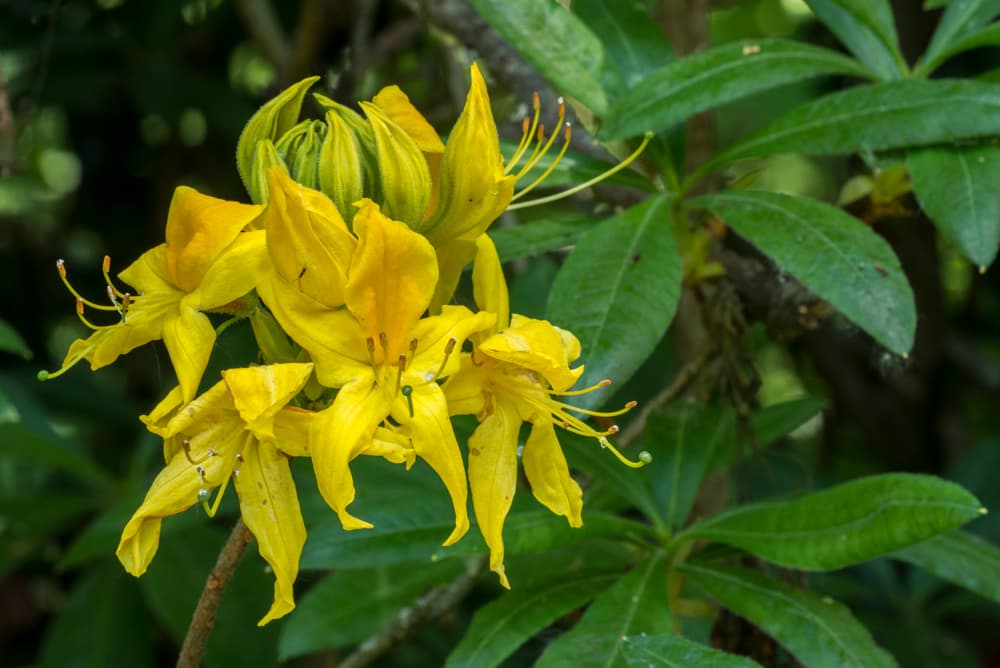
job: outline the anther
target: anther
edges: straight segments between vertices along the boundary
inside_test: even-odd
[[[379,332],[379,344],[385,351],[388,347],[388,340],[386,332]]]
[[[242,463],[244,460],[244,459],[241,453],[237,453],[235,456],[235,457],[237,461]]]
[[[65,263],[63,259],[56,260],[56,266],[61,280],[68,291],[80,302],[91,308],[98,310],[109,311],[116,310],[116,307],[103,304],[98,304],[85,299],[70,283],[67,277],[67,271],[65,267]]]
[[[369,361],[372,367],[376,367],[375,356],[374,358],[375,344],[374,340],[371,336],[366,339],[366,344],[367,350],[369,357]]]
[[[115,287],[109,275],[110,267],[110,256],[105,254],[102,265],[102,273],[106,283],[117,297],[121,298],[125,295]]]
[[[415,355],[418,345],[418,339],[415,337],[411,339],[409,347],[411,354]]]

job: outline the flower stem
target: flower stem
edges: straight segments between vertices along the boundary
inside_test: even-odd
[[[234,527],[219,555],[215,565],[209,574],[186,634],[176,666],[180,668],[197,668],[200,664],[209,636],[214,625],[219,604],[223,592],[231,579],[242,556],[252,537],[242,518],[238,518]]]

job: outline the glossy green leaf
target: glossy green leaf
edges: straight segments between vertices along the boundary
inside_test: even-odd
[[[890,350],[898,354],[908,353],[912,346],[916,323],[916,313],[913,295],[899,262],[888,243],[862,222],[837,208],[819,201],[770,192],[748,190],[723,192],[697,199],[696,203],[710,210],[819,296],[829,302],[848,319]]]
[[[856,61],[829,50],[794,41],[777,39],[760,39],[718,46],[679,60],[653,72],[615,101],[601,127],[601,138],[614,139],[640,135],[647,131],[657,131],[683,121],[695,113],[788,83],[822,75],[842,73],[869,79],[870,73]]]
[[[569,612],[583,605],[616,580],[617,575],[599,574],[542,584],[534,587],[516,588],[477,610],[465,635],[447,659],[446,668],[491,668],[498,665],[535,634]]]
[[[501,261],[507,261],[524,257],[529,257],[564,248],[574,245],[583,234],[595,226],[595,221],[587,219],[563,220],[555,219],[537,221],[509,227],[491,229],[488,234],[494,242]]]
[[[153,653],[153,628],[134,579],[123,571],[117,563],[107,561],[86,572],[76,584],[65,605],[47,628],[38,663],[41,668],[138,668],[155,665]]]
[[[907,163],[918,202],[943,235],[953,241],[969,259],[983,270],[993,263],[1000,245],[1000,191],[996,188],[1000,180],[1000,147],[989,145],[976,146],[937,146],[914,150],[909,153]]]
[[[687,540],[699,538],[735,546],[776,564],[808,570],[832,570],[855,564],[899,550],[955,528],[980,515],[982,508],[977,499],[957,484],[931,476],[899,473],[861,478],[791,500],[766,501],[734,508],[694,525],[680,535]]]
[[[410,564],[359,571],[339,570],[327,576],[307,592],[298,602],[295,610],[282,629],[279,644],[279,657],[284,660],[311,653],[353,645],[375,633],[399,614],[400,609],[408,605],[430,588],[448,581],[461,572],[464,564],[450,559],[444,562],[425,564]]]
[[[869,632],[852,615],[846,607],[830,598],[797,588],[748,570],[718,565],[689,563],[681,567],[681,572],[726,608],[761,628],[794,655],[800,663],[811,668],[893,668],[897,663],[887,652],[875,644]]]
[[[891,9],[888,0],[805,0],[812,10],[847,47],[863,62],[885,79],[898,79],[908,71],[900,51]]]
[[[919,73],[925,75],[932,71],[943,61],[955,54],[984,44],[976,44],[977,36],[993,28],[995,33],[1000,26],[986,26],[1000,11],[1000,4],[993,0],[953,0],[942,15],[930,43],[922,57],[922,63],[915,69]]]
[[[609,377],[619,384],[627,381],[654,349],[672,320],[680,294],[681,280],[681,262],[669,224],[670,206],[668,197],[653,197],[620,215],[601,222],[580,239],[575,250],[566,261],[553,283],[546,318],[560,327],[570,330],[579,338],[586,369],[578,385],[583,388]],[[608,391],[596,391],[574,399],[574,404],[591,408],[607,399]]]
[[[624,642],[627,637],[642,633],[657,634],[669,634],[673,630],[667,592],[667,561],[665,553],[660,553],[639,563],[626,575],[594,599],[580,621],[569,631],[550,643],[537,663],[535,668],[626,668],[627,647]]]
[[[623,642],[627,668],[760,668],[760,664],[748,658],[713,649],[676,635],[641,635],[625,637]]]
[[[828,155],[860,152],[866,153],[890,149],[950,142],[961,139],[1000,134],[1000,84],[972,81],[949,80],[908,80],[860,86],[826,96],[793,109],[767,126],[714,157],[699,171],[703,173],[729,162],[746,158],[785,153]]]
[[[0,351],[11,353],[21,357],[26,360],[30,360],[33,355],[31,350],[27,344],[17,331],[8,323],[4,320],[0,319]]]
[[[599,39],[580,19],[554,0],[472,0],[472,4],[488,23],[493,27],[540,73],[563,94],[577,99],[595,113],[602,114],[608,102],[602,84],[602,72],[604,60],[604,50]]]
[[[963,587],[995,602],[1000,603],[1000,548],[966,532],[956,530],[938,536],[895,553],[892,557],[915,565],[943,579]]]

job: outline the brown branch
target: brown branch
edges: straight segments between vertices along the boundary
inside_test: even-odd
[[[252,538],[251,534],[241,518],[239,518],[219,555],[216,563],[209,575],[186,634],[176,666],[180,668],[197,668],[200,664],[209,636],[214,625],[218,608],[222,594],[231,579],[242,556]]]
[[[338,668],[361,668],[368,665],[385,654],[415,632],[420,626],[441,616],[450,610],[468,594],[485,568],[486,562],[486,555],[477,555],[467,561],[466,570],[448,585],[435,588],[415,600],[413,604],[398,611],[395,619],[374,635],[366,640],[350,655],[343,661],[338,664]]]

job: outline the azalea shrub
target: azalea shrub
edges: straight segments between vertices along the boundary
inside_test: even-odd
[[[596,1],[472,0],[471,5],[420,5],[431,24],[457,11],[472,28],[452,28],[473,50],[441,53],[463,86],[462,104],[449,125],[431,122],[403,81],[378,87],[358,101],[333,97],[329,76],[284,81],[243,118],[229,169],[244,190],[232,198],[176,183],[156,243],[119,271],[108,254],[88,281],[76,281],[77,263],[53,259],[78,321],[61,362],[38,374],[32,388],[56,388],[93,369],[93,383],[147,349],[161,346],[169,383],[151,404],[121,408],[144,427],[122,475],[36,417],[19,388],[0,415],[10,466],[42,465],[31,493],[70,478],[63,511],[29,512],[15,527],[7,564],[35,553],[34,539],[64,534],[83,506],[94,517],[57,550],[59,569],[82,572],[44,635],[40,665],[149,665],[180,648],[179,665],[308,665],[321,652],[346,665],[846,666],[969,665],[996,648],[996,639],[950,627],[954,618],[996,623],[1000,598],[1000,552],[987,509],[997,492],[983,476],[997,447],[973,450],[965,470],[914,441],[912,457],[878,459],[879,446],[912,433],[900,414],[917,419],[942,395],[949,362],[974,367],[990,340],[943,344],[941,294],[996,325],[996,296],[980,296],[1000,242],[1000,199],[993,176],[1000,161],[1000,86],[977,50],[1000,44],[999,3],[982,0],[927,2],[932,33],[919,55],[904,53],[888,1],[808,0],[784,18],[810,22],[824,40],[747,34],[736,8],[676,17],[729,35],[701,45],[670,44],[669,7]],[[511,103],[523,73],[550,88]],[[6,514],[33,508],[13,486]],[[474,52],[483,29],[503,53]],[[966,414],[988,440],[995,418]],[[105,623],[93,632],[84,624],[96,601]],[[937,275],[921,275],[928,251]],[[7,348],[26,347],[12,329]],[[754,105],[784,95],[761,114]]]

